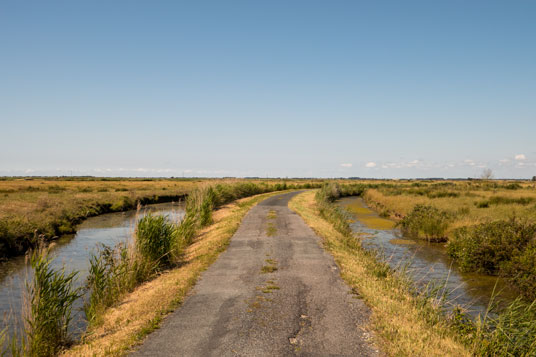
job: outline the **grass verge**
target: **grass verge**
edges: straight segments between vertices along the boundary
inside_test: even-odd
[[[329,210],[329,205],[319,206],[315,200],[315,191],[309,191],[293,197],[288,206],[300,215],[323,239],[324,246],[334,257],[340,268],[342,278],[354,289],[358,291],[372,311],[371,324],[379,339],[378,344],[387,355],[406,356],[467,356],[471,354],[467,347],[458,340],[446,322],[441,319],[437,310],[432,304],[432,300],[414,294],[405,279],[389,269],[371,254],[350,241],[343,223],[336,228],[327,220],[340,221],[341,217]],[[327,213],[321,214],[321,210]]]
[[[81,343],[62,353],[66,356],[86,356],[123,355],[142,340],[147,334],[158,328],[162,318],[180,305],[188,292],[194,285],[202,272],[215,261],[219,254],[225,250],[232,236],[238,228],[243,218],[250,208],[264,199],[281,192],[274,192],[241,199],[214,212],[212,216],[212,224],[200,230],[197,235],[193,237],[192,244],[185,248],[182,265],[178,268],[166,271],[154,279],[140,286],[122,298],[121,303],[106,310],[99,319],[99,323],[91,327]]]

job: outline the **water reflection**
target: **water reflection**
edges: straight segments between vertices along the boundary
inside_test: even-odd
[[[162,204],[148,205],[139,212],[133,211],[105,214],[87,219],[79,226],[75,235],[63,236],[51,245],[51,253],[54,260],[52,264],[56,269],[64,265],[67,271],[79,271],[77,282],[77,286],[83,285],[88,274],[89,262],[89,257],[99,243],[114,247],[118,243],[127,241],[133,234],[136,222],[142,216],[148,212],[164,215],[172,222],[179,222],[184,214],[183,205],[176,203],[164,203]],[[0,329],[7,324],[11,330],[21,328],[21,308],[25,282],[29,277],[30,272],[28,259],[24,256],[14,258],[4,262],[0,263],[0,314],[3,319],[3,325],[0,325]],[[85,329],[86,323],[82,309],[84,299],[80,299],[74,306],[73,317],[73,332],[76,336]]]

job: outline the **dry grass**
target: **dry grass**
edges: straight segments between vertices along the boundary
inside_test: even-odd
[[[135,208],[138,201],[153,203],[174,200],[190,192],[201,183],[210,182],[211,184],[245,182],[270,185],[318,183],[314,180],[290,180],[198,179],[125,179],[97,178],[0,178],[0,258],[24,253],[24,251],[34,243],[34,232],[47,238],[75,232],[76,224],[85,218],[103,213],[121,211]]]
[[[429,182],[416,188],[407,182],[396,183],[394,188],[388,187],[371,188],[366,191],[364,198],[368,205],[380,213],[386,212],[393,220],[398,220],[410,213],[415,206],[419,204],[433,206],[441,210],[452,213],[457,217],[451,223],[447,231],[447,236],[457,228],[491,221],[506,219],[514,214],[519,217],[534,220],[536,216],[536,189],[535,184],[530,182],[518,183],[520,188],[515,190],[507,189],[509,183],[501,181],[493,182],[480,182],[463,181],[459,182],[447,182],[448,186],[440,186],[446,182]],[[503,204],[492,204],[485,208],[479,208],[478,203],[486,201],[493,197],[500,197],[508,199],[520,199],[525,198],[534,201],[528,204],[511,203]],[[439,197],[431,198],[425,195],[418,194],[418,189],[429,190],[433,193],[448,192],[459,195],[456,197]]]
[[[195,238],[192,244],[185,251],[185,264],[179,268],[165,272],[155,279],[141,286],[124,298],[118,306],[109,309],[103,314],[102,321],[98,326],[94,326],[86,335],[82,343],[64,352],[64,356],[88,356],[121,355],[125,354],[147,334],[157,327],[163,316],[179,306],[200,275],[218,256],[227,246],[232,236],[239,226],[242,219],[251,207],[263,199],[279,193],[269,193],[239,200],[214,212],[213,218],[214,223],[201,231]]]
[[[468,350],[452,336],[448,328],[440,322],[432,323],[428,322],[426,316],[427,312],[420,308],[413,297],[409,294],[405,284],[392,274],[380,275],[375,272],[379,265],[375,259],[363,250],[350,248],[345,242],[345,237],[334,229],[332,225],[322,218],[319,214],[314,197],[315,192],[306,192],[297,196],[291,200],[289,207],[296,212],[323,238],[324,246],[334,257],[340,268],[343,279],[353,288],[358,291],[372,311],[371,324],[379,339],[378,344],[386,354],[396,356],[470,356]]]
[[[107,212],[118,211],[135,208],[137,201],[156,202],[176,199],[188,193],[198,183],[194,181],[161,179],[147,181],[130,179],[102,181],[46,179],[19,179],[0,181],[0,257],[21,254],[32,244],[34,233],[41,234],[46,238],[51,238],[63,234],[74,233],[77,223],[87,217]]]

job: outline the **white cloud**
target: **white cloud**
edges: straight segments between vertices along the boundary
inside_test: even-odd
[[[353,166],[352,163],[343,163],[339,165],[342,167],[349,168]]]
[[[378,165],[374,162],[369,162],[364,165],[368,168],[373,168],[377,166]]]
[[[516,155],[515,156],[515,160],[520,161],[526,160],[526,156],[523,154],[518,154]]]

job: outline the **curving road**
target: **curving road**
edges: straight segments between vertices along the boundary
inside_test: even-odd
[[[271,197],[252,208],[233,237],[228,248],[202,276],[190,295],[179,309],[166,318],[160,329],[151,334],[133,355],[138,356],[292,356],[296,355],[319,356],[370,356],[378,354],[375,348],[368,340],[368,334],[362,327],[367,323],[368,309],[350,290],[343,282],[333,258],[322,249],[320,239],[304,222],[301,218],[287,207],[288,202],[297,192]]]

